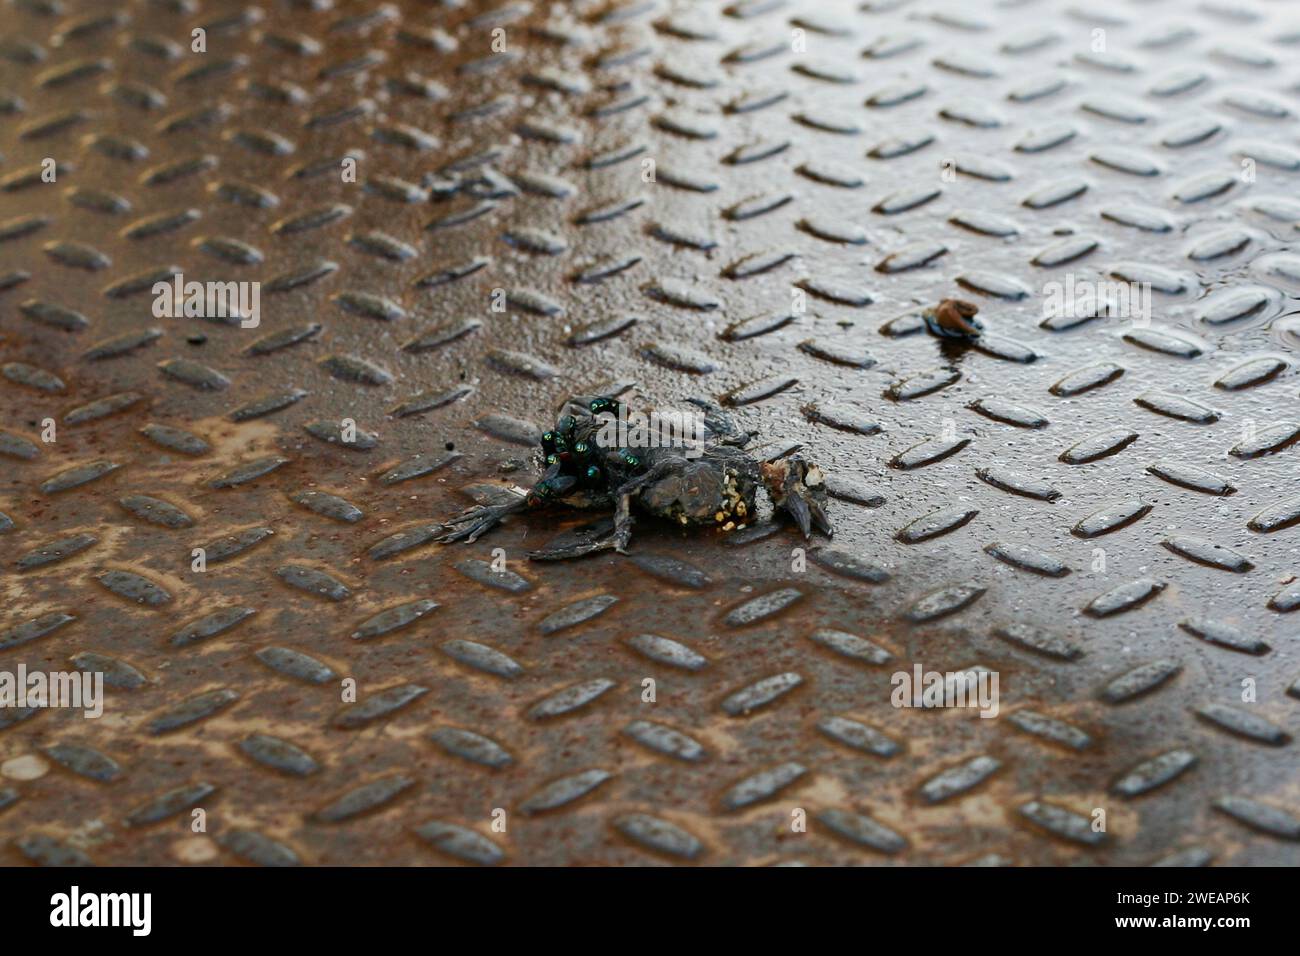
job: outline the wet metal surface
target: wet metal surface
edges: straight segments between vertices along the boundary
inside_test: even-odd
[[[0,669],[104,672],[106,712],[0,710],[0,859],[7,863],[1021,864],[1296,863],[1300,833],[1300,592],[1300,306],[1297,18],[1284,3],[645,2],[553,4],[14,0],[0,53]],[[530,475],[518,466],[562,399],[614,384],[633,405],[666,407],[701,394],[727,404],[777,452],[797,442],[830,475],[836,539],[808,545],[786,528],[688,536],[640,521],[628,557],[530,564],[524,553],[591,517],[516,520],[468,547],[432,544],[437,520]],[[260,281],[260,325],[154,314],[152,284],[178,271],[189,281]],[[891,673],[988,669],[1000,675],[1000,714],[891,706]],[[1109,279],[1151,283],[1151,320],[1043,318],[1052,295]],[[926,335],[918,310],[948,296],[976,300],[987,334],[974,348]]]

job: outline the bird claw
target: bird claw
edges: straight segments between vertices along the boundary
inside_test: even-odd
[[[505,504],[474,506],[448,519],[438,529],[443,532],[434,539],[441,543],[451,543],[462,540],[467,544],[473,543],[483,534],[500,524],[504,517],[521,509],[519,503],[511,502]]]

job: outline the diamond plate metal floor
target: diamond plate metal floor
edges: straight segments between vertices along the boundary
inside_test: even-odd
[[[7,0],[0,52],[0,669],[97,669],[111,682],[102,719],[57,710],[0,711],[0,859],[7,863],[1018,864],[1297,863],[1300,699],[1297,348],[1300,17],[1282,2],[1074,2],[402,3]],[[797,442],[835,478],[834,543],[805,557],[789,529],[689,538],[641,521],[629,557],[530,565],[524,553],[574,521],[518,520],[469,547],[431,544],[429,527],[491,483],[529,480],[517,464],[561,398],[613,383],[643,406],[723,396],[770,442]],[[1001,715],[892,708],[890,674],[916,665],[943,672],[983,665],[1000,673]],[[152,315],[152,284],[179,271],[190,281],[261,281],[261,326]],[[1050,282],[1150,281],[1153,323],[1043,321]],[[954,294],[978,301],[989,334],[979,348],[951,348],[920,330],[917,309]],[[368,438],[349,447],[336,441],[347,418]],[[511,574],[489,571],[497,547]]]

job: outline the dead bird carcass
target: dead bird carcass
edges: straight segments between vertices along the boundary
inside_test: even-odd
[[[444,521],[437,540],[472,542],[510,515],[568,503],[613,509],[613,529],[607,536],[529,555],[535,559],[569,559],[609,548],[626,554],[635,510],[683,527],[733,530],[755,519],[757,490],[762,486],[778,512],[789,515],[807,538],[814,528],[829,537],[833,530],[826,512],[827,494],[821,469],[795,454],[766,463],[746,452],[754,435],[740,429],[717,405],[700,399],[689,400],[702,414],[697,442],[666,444],[616,426],[628,415],[625,404],[610,396],[577,396],[564,402],[554,428],[542,434],[540,462],[544,474],[526,493],[511,493],[508,500],[472,507]]]

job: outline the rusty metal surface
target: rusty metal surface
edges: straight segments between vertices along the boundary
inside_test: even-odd
[[[0,714],[0,858],[6,863],[1020,864],[1295,863],[1300,824],[1299,600],[1297,393],[1300,144],[1296,121],[1300,22],[1284,3],[609,3],[93,2],[8,0],[0,49],[0,424],[6,435],[0,463],[0,669],[107,669],[115,681],[99,721],[60,709]],[[768,441],[794,441],[850,488],[833,501],[834,552],[809,550],[789,530],[737,541],[638,524],[630,557],[530,565],[524,553],[568,524],[520,519],[469,547],[429,544],[421,530],[463,505],[472,485],[528,479],[501,466],[529,454],[509,433],[545,425],[561,398],[615,381],[642,406],[770,392],[737,412]],[[1060,331],[1041,325],[1049,283],[1117,278],[1154,283],[1151,330],[1104,318]],[[191,281],[261,281],[261,327],[152,315],[151,282],[178,270]],[[891,707],[891,673],[992,668],[1001,676],[1000,716]],[[953,294],[977,300],[991,338],[982,349],[952,348],[917,329],[916,310]],[[1207,471],[1236,490],[1223,496],[1160,478],[1170,465]],[[790,588],[780,612],[727,618],[751,599]],[[375,440],[364,450],[326,440],[348,418]],[[885,582],[845,575],[834,551],[889,571]],[[483,573],[497,547],[520,580]],[[832,648],[827,628],[875,643]],[[878,430],[827,425],[848,410]],[[192,548],[228,557],[192,571]],[[190,52],[193,28],[206,29],[207,52]],[[1032,410],[1010,424],[996,402]]]

